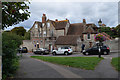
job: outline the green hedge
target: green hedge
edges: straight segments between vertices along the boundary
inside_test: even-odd
[[[2,78],[5,79],[6,77],[10,77],[14,75],[15,72],[18,68],[18,63],[19,65],[18,61],[19,62],[17,55],[16,56],[17,50],[15,50],[19,47],[22,42],[22,41],[21,37],[15,34],[7,32],[4,32],[2,35],[2,51],[3,49],[2,56]]]

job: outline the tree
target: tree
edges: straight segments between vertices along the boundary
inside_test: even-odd
[[[23,28],[25,27],[16,27],[12,29],[11,32],[16,34],[20,36],[24,36],[26,32],[27,31]]]
[[[22,2],[2,2],[2,29],[6,28],[10,26],[15,25],[26,20],[30,17],[30,12],[28,11],[29,7],[27,4],[28,3]],[[31,3],[29,2],[28,2],[29,4]]]
[[[25,41],[26,40],[30,40],[30,32],[26,32],[24,36]]]
[[[115,28],[117,32],[117,37],[120,37],[120,23],[117,27],[116,25],[116,28]]]
[[[16,56],[17,50],[16,49],[21,45],[22,41],[21,37],[17,35],[10,32],[11,33],[5,32],[3,32],[2,35],[2,51],[3,49],[2,54],[2,67],[3,65],[2,70],[2,79],[6,79],[4,78],[9,77],[13,76],[13,75],[18,68],[19,64],[18,66],[19,62],[18,64],[18,59],[17,54]]]
[[[105,32],[106,33],[112,37],[115,38],[117,34],[116,35],[116,31],[114,27],[110,28],[111,27],[101,27],[100,30],[101,32]]]

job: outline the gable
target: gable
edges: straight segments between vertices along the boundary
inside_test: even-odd
[[[88,27],[86,27],[82,33],[84,34],[91,33],[96,34],[97,32],[90,26]]]
[[[35,21],[33,25],[30,29],[29,31],[30,31],[34,28],[35,30],[35,24],[38,24],[38,27],[42,27],[42,23],[38,21]]]

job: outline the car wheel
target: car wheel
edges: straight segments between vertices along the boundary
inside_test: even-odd
[[[63,53],[66,55],[68,55],[68,52]]]
[[[88,51],[87,53],[86,51],[85,55],[89,55]]]
[[[56,55],[56,52],[51,53],[54,55]]]
[[[108,55],[109,54],[105,51],[104,50],[104,55]]]

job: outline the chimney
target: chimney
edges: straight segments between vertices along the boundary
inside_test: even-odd
[[[58,21],[58,19],[55,19],[55,21]]]
[[[43,14],[42,19],[42,23],[45,23],[46,21],[46,14]]]
[[[86,24],[86,20],[84,19],[83,18],[83,23]]]

